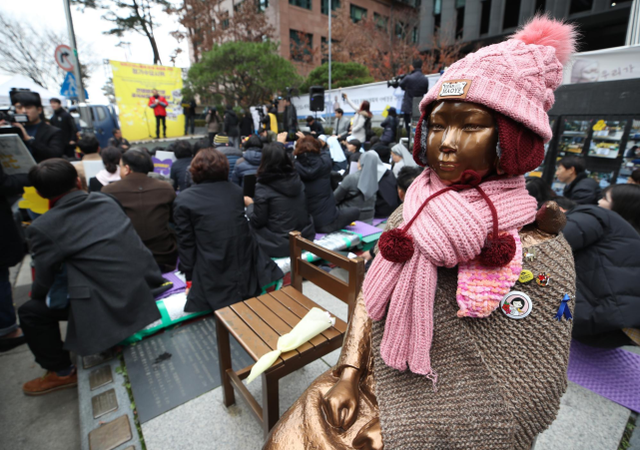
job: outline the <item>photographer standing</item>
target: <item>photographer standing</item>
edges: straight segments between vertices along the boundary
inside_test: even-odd
[[[295,107],[292,103],[290,98],[288,97],[283,100],[285,106],[284,111],[284,130],[282,131],[287,131],[291,135],[295,135],[298,129],[297,115],[297,111]]]
[[[41,120],[41,116],[43,110],[39,94],[32,92],[23,92],[12,97],[13,103],[17,114],[25,114],[28,119],[27,124],[15,123],[11,125],[18,128],[25,144],[31,153],[36,162],[40,162],[46,159],[57,157],[62,157],[64,152],[64,145],[63,136],[61,130],[48,124]]]
[[[50,105],[54,112],[53,115],[50,119],[50,124],[55,127],[61,130],[64,147],[64,155],[72,159],[75,159],[75,151],[78,132],[75,121],[66,109],[62,107],[61,101],[57,98],[50,98]]]
[[[400,86],[405,92],[402,104],[402,111],[404,114],[405,127],[407,131],[407,136],[409,136],[413,103],[413,98],[416,97],[422,98],[429,90],[429,81],[422,71],[423,60],[417,59],[412,62],[412,72],[401,81]]]

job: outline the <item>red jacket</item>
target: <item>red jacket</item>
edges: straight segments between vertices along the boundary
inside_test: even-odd
[[[154,96],[150,97],[148,105],[153,108],[155,116],[166,117],[166,107],[168,106],[168,102],[166,100],[163,96],[160,96],[156,99]],[[156,106],[152,106],[152,105],[157,102]]]

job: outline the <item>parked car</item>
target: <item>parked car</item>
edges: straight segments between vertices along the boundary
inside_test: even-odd
[[[94,132],[100,144],[101,148],[107,147],[109,139],[113,136],[113,128],[119,128],[118,116],[113,105],[87,105],[91,113],[91,116],[93,123]],[[79,130],[85,130],[88,125],[81,120],[76,104],[70,107],[69,106],[69,111],[74,119]]]

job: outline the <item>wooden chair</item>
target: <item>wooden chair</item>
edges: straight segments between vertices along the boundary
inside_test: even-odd
[[[292,285],[215,311],[220,369],[223,388],[223,402],[227,407],[235,403],[234,388],[249,407],[250,411],[261,424],[265,438],[279,418],[279,379],[340,347],[347,327],[345,322],[337,318],[335,325],[294,351],[283,353],[272,367],[262,374],[262,406],[260,406],[241,381],[248,376],[252,365],[236,372],[232,368],[229,335],[230,333],[255,361],[268,352],[277,348],[278,338],[290,331],[311,308],[320,306],[302,294],[302,282],[305,278],[347,303],[350,317],[364,278],[364,262],[361,257],[353,260],[318,246],[300,236],[300,232],[290,232],[291,265]],[[327,273],[300,257],[304,249],[348,271],[349,281],[345,282]]]

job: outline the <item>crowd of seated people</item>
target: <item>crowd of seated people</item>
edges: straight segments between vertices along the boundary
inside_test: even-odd
[[[356,139],[341,143],[338,136],[282,133],[271,143],[266,133],[250,135],[237,149],[223,132],[215,134],[213,145],[208,140],[175,142],[166,149],[118,145],[101,149],[95,136],[85,133],[78,142],[81,160],[72,164],[64,159],[46,159],[31,170],[28,179],[15,179],[16,189],[31,183],[42,197],[50,200],[51,210],[34,220],[27,233],[35,267],[32,299],[18,310],[22,329],[13,323],[1,330],[0,343],[9,348],[27,341],[38,363],[47,371],[46,376],[26,383],[23,388],[28,395],[38,395],[75,385],[78,379],[68,351],[84,356],[107,349],[160,318],[151,293],[165,282],[160,274],[180,269],[188,283],[185,312],[211,311],[259,294],[263,287],[285,276],[272,258],[289,256],[289,231],[297,230],[312,241],[316,234],[338,231],[359,219],[371,223],[373,218],[387,216],[399,205],[408,184],[418,172],[401,176],[398,183],[391,167],[380,160],[378,148],[365,152],[363,144]],[[152,155],[161,149],[176,154],[168,177],[155,172]],[[246,175],[256,175],[255,192],[250,196],[244,194],[242,185]],[[86,161],[101,161],[105,167],[86,180]],[[72,322],[63,345],[57,322],[64,320]],[[348,173],[350,162],[357,162],[357,168]]]

